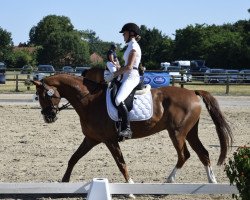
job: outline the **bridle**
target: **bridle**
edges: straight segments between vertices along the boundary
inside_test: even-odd
[[[55,115],[60,111],[69,107],[70,105],[70,103],[69,102],[61,106],[62,107],[56,106],[54,105],[52,99],[55,98],[60,99],[62,98],[55,95],[55,91],[51,88],[48,88],[46,84],[45,85],[43,78],[41,81],[43,87],[46,92],[45,93],[45,98],[48,100],[50,105],[47,106],[41,110],[41,113],[46,116],[49,116],[54,117],[50,115]],[[55,113],[52,114],[51,110],[55,110]]]
[[[43,88],[45,91],[45,98],[49,101],[49,105],[44,108],[42,108],[41,113],[45,116],[53,119],[54,118],[55,118],[59,111],[63,110],[69,107],[71,104],[68,102],[60,107],[54,105],[52,99],[54,98],[61,99],[61,97],[56,96],[55,93],[54,89],[48,87],[42,78],[41,81]],[[92,92],[94,92],[100,88],[107,87],[107,84],[95,82],[95,81],[88,79],[84,77],[83,82],[90,84],[92,84],[96,85],[96,86]],[[89,91],[88,93],[81,97],[81,101],[83,99],[90,94]],[[52,112],[53,109],[56,112]]]

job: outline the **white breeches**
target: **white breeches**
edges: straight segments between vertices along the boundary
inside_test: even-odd
[[[115,100],[116,105],[119,106],[119,104],[127,98],[134,88],[138,85],[140,81],[140,77],[137,70],[131,70],[133,71],[128,74],[124,74],[122,81],[122,83],[121,87],[120,87]]]

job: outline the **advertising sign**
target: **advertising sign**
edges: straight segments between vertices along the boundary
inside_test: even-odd
[[[144,74],[143,79],[144,84],[150,84],[152,88],[156,88],[165,86],[169,86],[170,82],[170,77],[168,73],[166,72],[147,72],[147,70]]]

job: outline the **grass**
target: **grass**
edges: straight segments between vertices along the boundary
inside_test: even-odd
[[[5,78],[6,78],[5,84],[0,84],[0,93],[17,93],[15,92],[22,93],[35,93],[35,86],[30,86],[30,90],[29,91],[26,85],[25,86],[25,81],[23,80],[27,79],[27,74],[18,74],[18,79],[20,79],[20,81],[18,81],[18,85],[16,87],[16,81],[14,79],[16,79],[16,73],[12,72],[14,73],[8,73]],[[6,79],[13,79],[13,80],[10,81]]]
[[[191,90],[205,90],[209,92],[214,95],[226,95],[226,90],[226,85],[185,85],[184,87]],[[250,96],[250,85],[230,85],[229,88],[229,94],[227,94],[227,95],[238,96]]]

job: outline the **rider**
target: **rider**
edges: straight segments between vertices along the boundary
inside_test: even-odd
[[[120,68],[117,72],[112,73],[105,77],[106,82],[110,82],[113,78],[123,74],[122,83],[119,89],[116,97],[115,102],[118,107],[118,112],[120,113],[122,120],[121,132],[119,134],[120,137],[128,138],[132,138],[132,132],[130,128],[130,123],[128,119],[128,111],[126,106],[124,102],[125,100],[136,86],[139,84],[140,80],[138,69],[141,59],[141,50],[139,45],[137,42],[140,38],[140,28],[136,24],[132,23],[126,23],[122,28],[120,32],[123,33],[124,40],[128,45],[123,57],[125,62],[125,66]]]
[[[119,61],[117,57],[116,52],[117,47],[114,43],[112,44],[111,45],[111,46],[108,52],[107,53],[107,67],[110,73],[111,71],[112,73],[118,70],[120,67]]]

